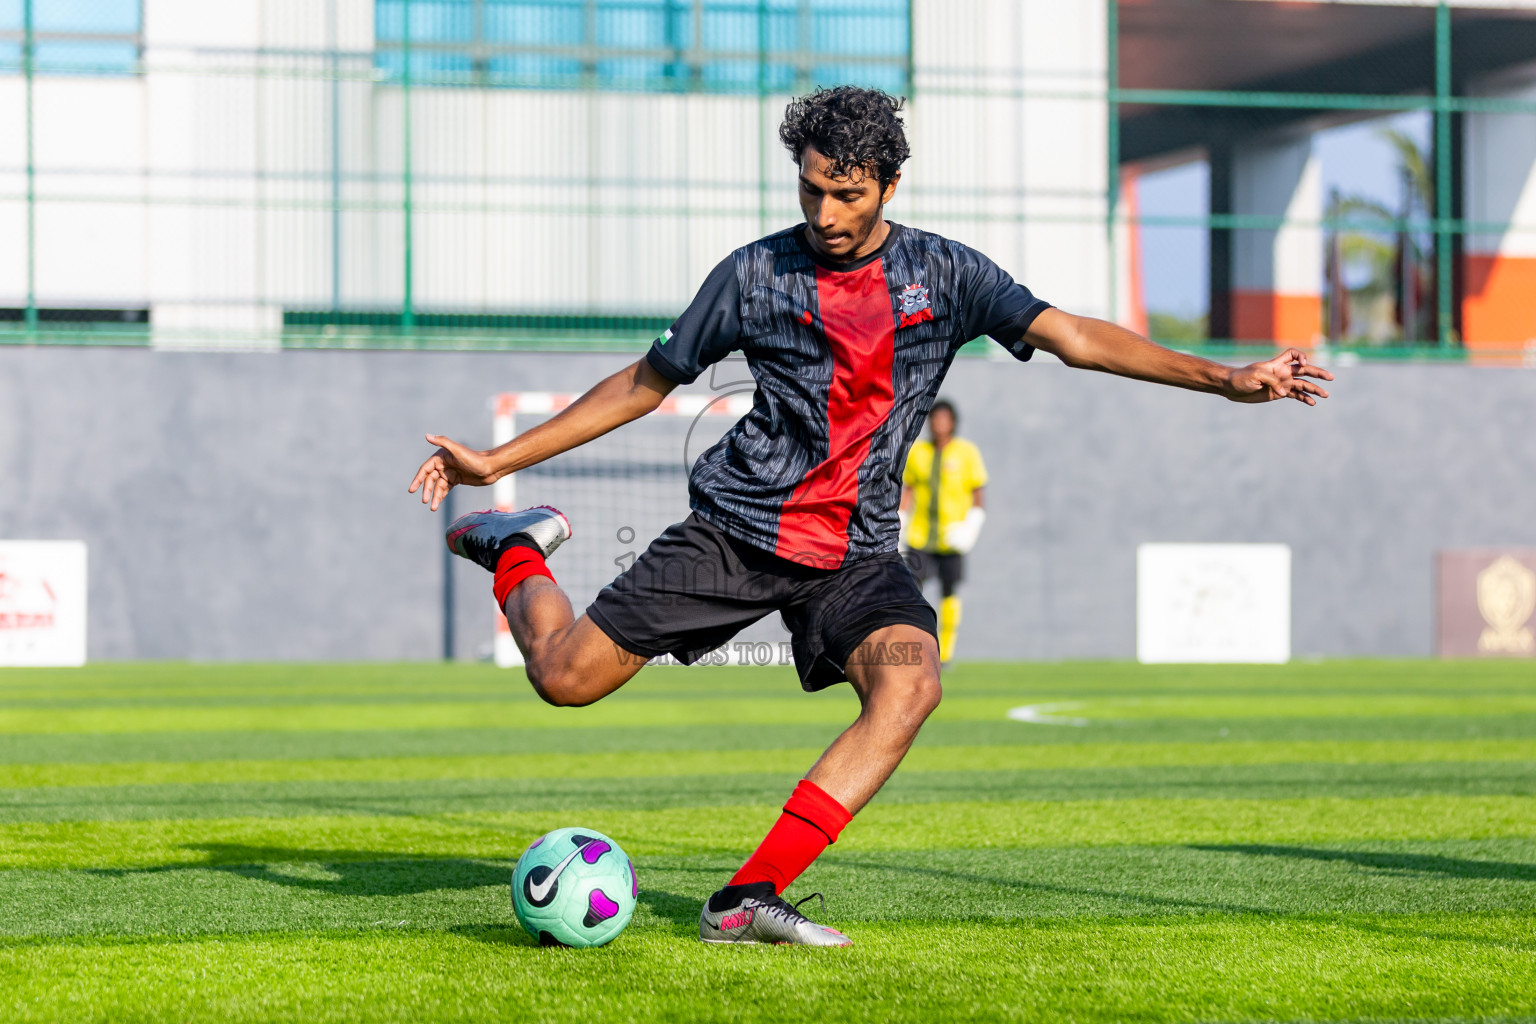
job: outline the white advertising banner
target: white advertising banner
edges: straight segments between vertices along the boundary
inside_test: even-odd
[[[78,666],[86,663],[87,593],[87,546],[82,541],[0,541],[0,666]]]
[[[1142,544],[1137,551],[1137,657],[1143,663],[1286,663],[1291,655],[1291,550],[1285,544]]]

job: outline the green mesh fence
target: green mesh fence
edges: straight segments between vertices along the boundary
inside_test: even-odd
[[[1143,231],[1178,228],[1205,234],[1209,256],[1208,304],[1198,320],[1150,317],[1153,335],[1237,354],[1266,336],[1260,304],[1268,299],[1274,328],[1267,340],[1343,348],[1363,358],[1465,359],[1468,355],[1511,356],[1536,364],[1536,322],[1516,312],[1521,270],[1536,249],[1536,236],[1509,199],[1531,174],[1530,154],[1498,141],[1536,130],[1529,65],[1536,53],[1536,20],[1506,5],[1227,4],[1172,2],[1110,5],[1112,166],[1166,160],[1183,146],[1200,148],[1210,175],[1207,208],[1200,216],[1156,216],[1125,209],[1118,174],[1110,177],[1111,207]],[[1333,128],[1354,123],[1378,125],[1402,187],[1389,200],[1333,188],[1283,209],[1266,209],[1265,187],[1284,175],[1293,151]],[[1315,260],[1311,306],[1285,309],[1281,274],[1254,274],[1254,264]],[[1422,116],[1426,137],[1417,141],[1385,119]],[[1209,47],[1195,61],[1191,38]],[[1308,312],[1301,326],[1277,322]],[[1303,199],[1304,183],[1288,198]]]
[[[1164,342],[1236,357],[1286,341],[1329,346],[1365,357],[1459,359],[1482,348],[1536,352],[1486,287],[1536,239],[1513,205],[1481,201],[1464,168],[1502,162],[1490,137],[1536,131],[1536,97],[1518,71],[1536,58],[1536,19],[1523,10],[1423,4],[1279,4],[1253,0],[1168,0],[1050,5],[964,0],[250,0],[220,8],[168,0],[146,9],[139,0],[0,0],[0,133],[17,143],[0,150],[0,341],[31,344],[463,349],[639,349],[665,327],[713,264],[738,244],[798,220],[793,171],[774,136],[786,99],[814,87],[851,81],[910,96],[915,153],[893,217],[977,245],[1068,309],[1139,323]],[[1408,113],[1428,118],[1428,137],[1398,153],[1405,201],[1383,205],[1342,193],[1271,209],[1248,193],[1294,154],[1283,143],[1343,122]],[[1147,289],[1145,239],[1160,230],[1199,235],[1204,258],[1173,269],[1205,297],[1196,316],[1169,317]],[[1202,210],[1177,216],[1139,209],[1124,176],[1193,159],[1210,168]],[[1292,303],[1285,273],[1313,278]]]

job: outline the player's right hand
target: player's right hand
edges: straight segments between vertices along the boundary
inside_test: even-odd
[[[416,493],[420,488],[422,502],[435,512],[452,487],[461,484],[481,487],[494,482],[495,473],[487,453],[468,448],[446,437],[428,434],[426,438],[430,443],[438,445],[438,450],[421,465],[407,492]]]

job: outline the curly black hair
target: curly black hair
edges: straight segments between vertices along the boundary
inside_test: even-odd
[[[780,138],[798,165],[807,146],[814,146],[830,163],[829,172],[834,177],[849,177],[873,172],[882,186],[891,183],[910,154],[900,113],[905,101],[878,90],[845,85],[816,91],[790,101],[779,131]]]

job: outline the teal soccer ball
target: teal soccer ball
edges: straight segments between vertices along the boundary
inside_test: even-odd
[[[559,828],[534,841],[516,863],[512,882],[512,901],[516,917],[528,933],[543,944],[586,948],[604,945],[616,937],[629,924],[635,908],[638,889],[633,864],[616,842],[598,831],[582,828]]]

